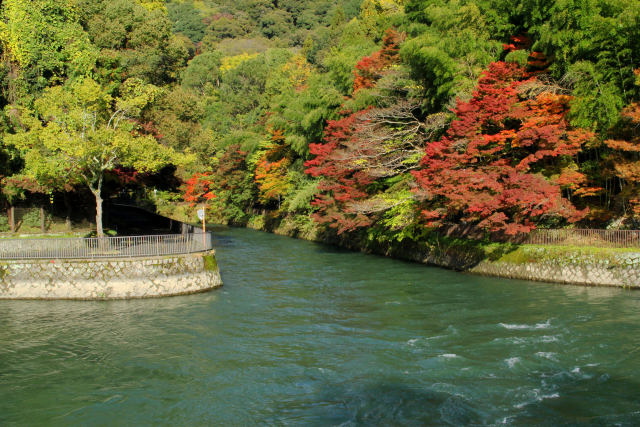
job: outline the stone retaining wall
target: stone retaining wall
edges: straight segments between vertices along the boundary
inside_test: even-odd
[[[640,288],[640,253],[632,252],[615,253],[604,249],[599,253],[587,253],[577,250],[573,253],[558,253],[557,249],[553,250],[545,248],[524,246],[518,249],[519,253],[517,257],[507,255],[495,261],[485,260],[468,270],[470,273],[492,276],[539,281],[581,285],[602,286],[615,286],[633,288]]]
[[[0,261],[0,299],[122,299],[155,297],[188,294],[207,291],[222,286],[214,251],[203,253],[187,254],[142,258],[135,258],[52,260],[10,260]]]

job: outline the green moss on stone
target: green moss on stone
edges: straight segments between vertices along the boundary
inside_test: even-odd
[[[217,261],[215,257],[215,255],[211,254],[203,256],[204,266],[205,271],[216,271],[218,270],[218,266]]]
[[[627,267],[638,264],[636,258],[640,257],[638,249],[626,249],[604,248],[561,246],[521,245],[513,250],[505,253],[497,259],[497,261],[515,264],[542,263],[557,265],[561,266],[566,265],[605,265],[609,268],[616,268]],[[638,257],[632,256],[638,253]]]

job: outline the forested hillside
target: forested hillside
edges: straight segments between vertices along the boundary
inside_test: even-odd
[[[206,204],[212,222],[243,224],[273,221],[303,233],[318,229],[377,242],[423,239],[427,231],[458,226],[513,235],[539,227],[573,226],[638,228],[640,219],[640,0],[343,0],[146,1],[142,0],[3,0],[0,28],[2,47],[2,151],[0,171],[4,204],[45,193],[57,201],[70,192],[92,196],[100,214],[101,200],[139,188],[159,189],[150,199],[165,213],[194,215],[189,206]]]

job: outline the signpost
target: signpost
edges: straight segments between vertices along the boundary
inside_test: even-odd
[[[206,243],[205,238],[205,229],[206,231],[205,222],[206,213],[205,211],[205,207],[203,207],[197,210],[197,214],[198,218],[202,221],[202,229],[203,251],[205,248]]]

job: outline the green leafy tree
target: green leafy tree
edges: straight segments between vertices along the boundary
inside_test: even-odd
[[[140,171],[154,171],[176,159],[177,155],[170,150],[158,144],[152,136],[140,134],[130,119],[139,115],[142,111],[158,94],[159,89],[135,79],[126,81],[122,88],[122,95],[115,99],[110,96],[106,89],[91,79],[87,78],[65,85],[47,89],[35,103],[35,114],[25,113],[21,118],[23,130],[8,138],[13,144],[27,153],[27,169],[37,176],[49,176],[57,170],[64,170],[70,178],[81,182],[88,187],[95,198],[96,206],[96,226],[98,236],[103,237],[102,212],[102,190],[105,172],[117,166],[128,166]]]
[[[220,70],[222,55],[218,52],[206,52],[195,57],[189,62],[187,67],[182,74],[182,85],[187,88],[197,91],[201,94],[205,93],[208,84],[212,88],[220,85],[221,74]]]
[[[189,51],[180,39],[172,34],[172,24],[164,10],[158,8],[150,10],[144,7],[137,0],[78,0],[80,9],[84,11],[81,20],[94,44],[101,49],[100,62],[113,68],[119,68],[116,78],[138,77],[157,85],[167,84],[176,80],[189,55]],[[113,84],[113,81],[102,81],[106,84]]]
[[[79,23],[79,11],[71,1],[39,0],[7,0],[2,3],[0,14],[0,40],[4,54],[3,65],[9,75],[10,102],[15,102],[21,96],[38,91],[52,83],[58,83],[66,77],[84,76],[93,73],[99,51],[91,44],[88,36]],[[19,81],[24,81],[21,86]]]
[[[236,15],[224,15],[215,18],[207,28],[205,37],[207,37],[209,44],[213,41],[216,42],[225,39],[239,38],[249,33],[251,29],[251,24],[248,18],[242,14]]]
[[[461,5],[457,2],[449,1],[438,2],[424,1],[410,1],[407,10],[411,19],[417,21],[410,29],[410,36],[401,48],[401,57],[411,68],[413,77],[422,85],[423,106],[435,113],[457,97],[465,98],[469,97],[479,76],[489,63],[496,60],[502,52],[501,43],[493,38],[493,29],[484,12],[475,2]]]
[[[200,42],[204,36],[206,28],[201,15],[199,11],[194,7],[193,3],[187,2],[181,3],[169,3],[167,7],[168,15],[169,18],[173,24],[173,31],[176,33],[181,33],[187,36],[194,43]]]
[[[287,12],[283,10],[274,10],[265,14],[260,20],[261,32],[268,38],[281,37],[290,32],[293,21],[291,15]]]

